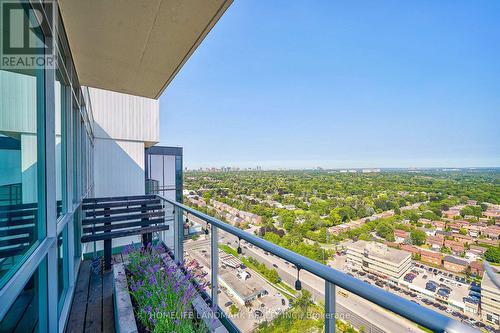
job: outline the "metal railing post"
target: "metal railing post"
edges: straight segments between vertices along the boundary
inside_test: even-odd
[[[335,285],[325,280],[325,333],[334,333],[336,328],[335,307],[336,300],[335,299],[336,296],[335,291]]]
[[[182,208],[174,206],[174,219],[173,223],[174,229],[174,253],[176,261],[179,263],[183,262],[183,246],[184,232],[182,214]]]
[[[218,282],[217,278],[218,274],[218,235],[217,228],[213,224],[211,227],[211,295],[212,301],[214,306],[218,304]]]

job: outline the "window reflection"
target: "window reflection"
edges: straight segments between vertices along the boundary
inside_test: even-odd
[[[44,73],[43,67],[27,70],[6,70],[0,69],[0,288],[21,264],[26,254],[40,238],[45,236],[44,213],[38,204],[44,200],[44,150],[37,147],[45,147],[42,128],[44,121],[43,117],[45,100]],[[42,39],[33,41],[39,47],[43,47],[43,34],[38,30],[38,36]]]

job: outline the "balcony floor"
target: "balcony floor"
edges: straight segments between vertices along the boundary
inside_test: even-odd
[[[81,263],[72,305],[65,332],[70,333],[97,332],[115,332],[114,322],[113,291],[113,274],[112,270],[102,272],[98,274],[93,273],[91,269],[89,260],[86,260]],[[123,262],[122,258],[119,253],[118,255],[113,256],[113,262]]]

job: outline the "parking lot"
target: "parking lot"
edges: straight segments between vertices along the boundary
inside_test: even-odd
[[[335,261],[334,268],[342,270],[348,274],[357,278],[365,282],[382,288],[414,302],[418,304],[432,309],[435,311],[461,321],[477,329],[479,328],[488,332],[500,332],[492,327],[481,322],[479,315],[468,312],[464,312],[465,306],[464,297],[469,299],[478,294],[473,289],[478,290],[476,286],[472,286],[466,282],[464,278],[453,273],[419,264],[414,262],[412,267],[400,280],[398,285],[391,283],[384,279],[378,277],[374,274],[370,274],[360,269],[349,269],[345,263],[345,255],[337,255]]]
[[[231,316],[231,320],[235,323],[242,332],[250,332],[261,322],[265,320],[270,321],[278,315],[288,309],[290,305],[288,299],[268,283],[254,271],[247,268],[234,268],[224,264],[222,258],[224,254],[219,253],[219,305],[224,312],[229,315],[231,306],[234,305],[239,309],[239,313]],[[198,264],[198,269],[205,273],[204,282],[206,282],[210,275],[210,248],[205,240],[198,240],[198,241],[186,243],[185,247],[190,250],[185,252],[186,260],[196,260]],[[259,291],[261,289],[265,289],[265,293],[258,297],[253,298],[250,302],[242,304],[242,298]],[[242,272],[247,272],[248,276],[242,277]]]

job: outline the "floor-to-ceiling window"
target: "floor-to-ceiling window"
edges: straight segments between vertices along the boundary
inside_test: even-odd
[[[16,18],[25,22],[37,35],[31,42],[35,46],[54,41],[53,48],[43,48],[42,54],[57,55],[57,65],[26,68],[4,68],[0,63],[0,300],[0,332],[56,332],[62,328],[68,313],[81,256],[80,239],[81,220],[80,207],[83,197],[92,189],[92,151],[91,108],[86,107],[62,24],[55,8],[54,22],[42,24],[38,21],[53,17],[46,12],[52,8],[48,4],[36,8],[38,12],[46,15],[33,15],[35,3],[20,0]],[[8,33],[11,42],[21,45],[26,40],[22,34]],[[15,1],[7,1],[15,6]]]
[[[28,280],[0,322],[0,332],[48,332],[46,315],[47,307],[47,276],[46,259],[44,259]]]
[[[0,67],[0,289],[45,236],[45,211],[43,203],[45,192],[45,155],[44,151],[45,143],[44,119],[45,111],[45,67],[34,65],[30,68]],[[32,24],[37,37],[31,41],[35,47],[43,47],[45,35],[34,21],[34,17],[29,15],[19,3],[10,19],[13,25],[18,20],[26,20]],[[16,44],[22,44],[23,35],[10,31],[10,42]]]
[[[66,126],[67,122],[68,89],[64,73],[65,72],[63,62],[62,60],[60,67],[56,70],[54,91],[55,95],[55,146],[56,164],[55,168],[56,172],[56,200],[57,216],[58,218],[67,212],[67,192],[66,169],[67,151],[66,147],[67,143],[67,138],[66,136],[67,130]]]

